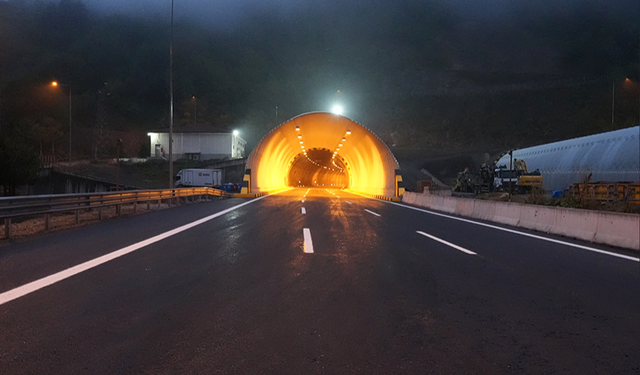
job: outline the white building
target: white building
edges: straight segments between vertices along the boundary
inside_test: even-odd
[[[245,151],[246,141],[238,135],[237,131],[231,132],[214,128],[206,125],[189,125],[174,128],[173,137],[173,159],[176,160],[185,158],[192,160],[229,159],[242,158],[245,156]],[[168,129],[155,131],[149,132],[151,157],[163,157],[168,158],[169,146],[169,133]]]

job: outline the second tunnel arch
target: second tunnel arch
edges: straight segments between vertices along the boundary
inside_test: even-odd
[[[372,132],[360,124],[345,117],[325,112],[314,112],[297,116],[276,127],[260,141],[247,160],[247,170],[250,174],[248,187],[242,192],[261,193],[280,189],[290,186],[304,185],[348,187],[352,190],[374,195],[394,197],[399,195],[397,173],[399,166],[397,161],[387,146]]]

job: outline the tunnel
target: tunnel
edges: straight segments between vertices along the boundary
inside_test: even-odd
[[[322,112],[314,112],[300,115],[289,120],[274,129],[261,140],[248,158],[243,193],[256,193],[269,192],[289,187],[307,187],[344,188],[367,194],[395,197],[402,193],[398,190],[399,170],[398,162],[385,144],[372,132],[363,126],[343,116]]]

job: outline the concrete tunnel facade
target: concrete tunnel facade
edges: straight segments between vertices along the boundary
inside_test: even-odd
[[[375,134],[363,126],[343,116],[322,112],[315,112],[300,115],[289,120],[274,129],[261,140],[248,158],[243,193],[262,193],[295,186],[305,187],[309,186],[347,188],[351,190],[368,194],[395,197],[401,195],[404,189],[397,187],[400,180],[398,163],[389,149]]]

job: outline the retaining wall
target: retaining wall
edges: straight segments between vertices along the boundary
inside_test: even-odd
[[[560,235],[593,242],[631,249],[640,252],[640,215],[572,209],[568,208],[551,207],[504,202],[500,202],[405,192],[402,202],[438,211],[473,218]]]

